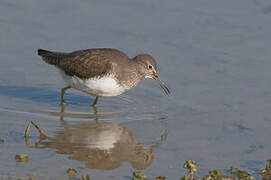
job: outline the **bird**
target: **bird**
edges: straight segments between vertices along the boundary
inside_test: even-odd
[[[69,52],[59,52],[40,49],[37,50],[37,54],[47,63],[56,67],[60,72],[63,78],[66,83],[65,87],[61,89],[61,103],[65,105],[64,97],[65,91],[71,88],[78,90],[96,97],[92,105],[93,107],[97,107],[98,97],[110,97],[117,96],[136,86],[142,79],[151,78],[156,80],[167,95],[170,95],[170,90],[160,78],[157,72],[157,64],[154,58],[148,54],[140,54],[131,59],[126,54],[119,50],[112,48],[96,48],[94,49],[86,49]]]

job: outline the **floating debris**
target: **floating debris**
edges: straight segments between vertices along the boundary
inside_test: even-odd
[[[205,180],[235,180],[235,178],[231,176],[228,176],[216,170],[211,170],[207,176],[202,179]]]
[[[19,178],[16,180],[35,180],[35,178],[34,177],[30,177],[28,178],[24,179],[26,178]],[[14,179],[9,179],[12,180]]]
[[[209,175],[210,179],[215,180],[220,180],[221,178],[222,173],[216,170],[211,170],[213,171],[209,171]]]
[[[184,168],[188,170],[189,174],[189,178],[188,176],[184,176],[181,178],[179,179],[184,180],[235,180],[235,178],[231,176],[226,175],[216,170],[211,170],[208,175],[202,178],[198,178],[194,176],[197,170],[197,166],[196,162],[192,160],[185,161]]]
[[[66,172],[70,178],[75,178],[78,173],[77,170],[73,169],[74,168],[69,168]]]
[[[200,178],[195,176],[195,174],[197,170],[197,166],[196,162],[192,160],[185,161],[184,168],[188,170],[189,174],[189,176],[184,176],[179,179],[182,180],[255,180],[255,178],[245,171],[243,171],[235,167],[231,167],[230,171],[230,173],[238,177],[234,177],[230,175],[227,175],[219,171],[215,170],[211,170],[207,176]],[[260,172],[258,174],[262,176],[262,180],[271,180],[271,160],[268,160],[269,164]],[[77,173],[78,174],[77,170],[73,169],[74,168],[70,168],[66,171],[69,177],[78,180],[91,180],[89,176],[90,175],[82,176],[80,177],[82,178],[76,178]],[[141,172],[136,170],[133,174],[132,180],[147,180],[147,176]],[[15,159],[19,162],[27,162],[28,160],[28,155],[24,154],[20,155],[16,155]],[[166,176],[158,176],[153,180],[166,180]],[[28,179],[16,179],[19,180],[34,180],[34,178],[32,177]],[[13,180],[12,177],[11,180]]]
[[[230,170],[231,174],[233,174],[237,176],[239,180],[255,180],[255,178],[246,172],[238,169],[239,168],[233,167],[232,166]]]
[[[28,155],[24,154],[20,155],[16,155],[15,157],[15,160],[18,162],[24,162],[24,163],[28,162]]]
[[[166,180],[165,176],[159,176],[154,179],[156,180]]]
[[[4,143],[5,142],[3,138],[2,140],[0,137],[0,144]]]
[[[82,176],[80,180],[91,180],[89,176],[90,175],[85,175],[87,176]]]
[[[181,180],[188,180],[188,176],[184,176],[179,179]]]
[[[133,172],[133,180],[146,180],[147,178],[147,176],[141,172],[140,171],[137,171]]]
[[[270,180],[271,178],[271,158],[269,161],[268,159],[269,165],[266,165],[265,169],[264,169],[260,172],[258,173],[262,176],[262,180]]]
[[[192,160],[189,160],[185,162],[184,167],[184,168],[188,170],[190,177],[189,179],[191,180],[195,179],[193,177],[194,175],[197,170],[197,166],[196,162]]]

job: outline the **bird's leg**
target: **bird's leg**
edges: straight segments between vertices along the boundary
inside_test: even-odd
[[[98,97],[97,95],[92,105],[94,108],[97,108]]]
[[[61,105],[65,105],[64,96],[66,90],[71,88],[72,87],[68,86],[61,89]]]

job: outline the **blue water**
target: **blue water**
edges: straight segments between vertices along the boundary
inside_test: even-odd
[[[236,166],[254,175],[265,166],[265,161],[271,157],[270,133],[271,123],[270,119],[271,99],[270,86],[271,28],[271,3],[267,0],[229,0],[225,1],[209,0],[180,0],[164,1],[160,0],[116,1],[70,1],[59,0],[37,1],[31,0],[15,1],[1,0],[0,6],[0,138],[9,140],[0,145],[0,164],[0,177],[18,177],[39,176],[51,179],[63,177],[67,169],[82,167],[81,174],[89,174],[92,179],[128,179],[134,169],[130,162],[124,162],[119,168],[112,170],[97,170],[84,167],[81,161],[68,159],[68,154],[59,155],[54,148],[42,149],[30,149],[17,137],[22,134],[29,120],[35,120],[52,138],[64,128],[57,116],[39,113],[42,111],[59,111],[60,89],[65,86],[58,72],[55,68],[44,63],[35,52],[39,48],[62,51],[71,51],[86,48],[109,47],[120,49],[131,57],[143,52],[151,54],[158,61],[160,77],[169,85],[172,92],[170,97],[165,96],[155,81],[145,80],[132,90],[120,97],[101,99],[99,111],[105,114],[120,112],[127,115],[102,118],[106,122],[119,123],[135,136],[136,142],[147,144],[158,139],[164,130],[168,130],[168,138],[158,147],[154,149],[153,161],[143,172],[151,178],[162,175],[170,179],[176,179],[185,174],[183,167],[185,161],[190,159],[198,161],[198,176],[206,175],[210,169],[217,169],[227,173],[231,166]],[[93,97],[74,91],[69,91],[65,97],[67,102],[67,111],[79,114],[93,113],[91,106]],[[26,165],[16,164],[13,157],[20,152],[28,153],[31,159]],[[69,117],[66,122],[75,125],[83,120]],[[93,121],[93,118],[85,118],[84,121]],[[38,136],[33,129],[33,136]]]

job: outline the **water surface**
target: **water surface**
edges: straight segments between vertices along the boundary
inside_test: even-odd
[[[32,0],[16,1],[1,0],[0,8],[0,138],[4,140],[0,145],[0,177],[4,179],[10,177],[25,177],[34,176],[43,179],[62,178],[69,167],[79,169],[81,175],[89,174],[92,179],[127,179],[135,169],[141,168],[150,178],[161,175],[173,180],[184,175],[183,164],[188,159],[196,160],[199,164],[198,175],[207,174],[209,169],[216,169],[226,172],[233,165],[254,174],[265,166],[265,161],[271,157],[270,133],[271,123],[270,119],[271,99],[270,87],[271,27],[271,3],[266,0],[232,0],[222,1],[210,0],[130,1],[118,0],[113,2],[103,1],[63,1],[36,1]],[[64,120],[60,120],[60,90],[64,84],[57,70],[43,62],[36,54],[36,49],[41,48],[64,51],[98,47],[112,47],[120,49],[132,57],[143,52],[152,54],[159,64],[160,77],[170,86],[172,93],[170,97],[165,96],[157,83],[151,80],[144,80],[135,88],[119,97],[111,98],[102,98],[99,102],[98,117],[102,125],[100,129],[94,124],[97,118],[90,106],[94,98],[74,90],[68,91],[66,97],[67,105]],[[42,142],[41,148],[29,148],[24,141],[24,129],[30,120],[36,122],[52,139]],[[108,168],[101,168],[95,165],[95,159],[90,160],[94,163],[89,165],[85,159],[75,155],[76,150],[88,154],[95,154],[95,158],[116,158],[114,163],[107,162]],[[106,148],[112,150],[112,157],[95,150],[95,141],[107,144]],[[14,160],[15,154],[27,153],[31,159],[25,164],[18,163]],[[138,165],[134,161],[136,152],[143,153],[146,148],[146,164]],[[30,140],[31,146],[39,140],[39,134],[32,128]],[[158,142],[165,131],[169,132],[167,138],[154,148],[154,142]],[[74,148],[72,138],[80,143]],[[114,139],[104,139],[110,133]],[[128,152],[121,158],[117,153]],[[69,152],[64,151],[66,146],[73,150]],[[96,140],[101,132],[101,141]]]

